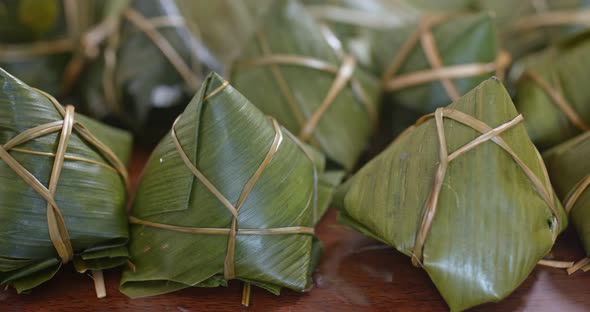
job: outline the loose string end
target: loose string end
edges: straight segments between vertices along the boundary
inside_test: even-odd
[[[138,272],[137,271],[135,264],[130,260],[128,259],[127,261],[127,265],[130,270],[134,273]]]
[[[101,299],[106,297],[106,290],[104,278],[102,270],[92,270],[92,274],[97,298]]]
[[[571,275],[579,270],[581,270],[585,272],[589,270],[590,270],[590,257],[589,257],[582,259],[575,263],[572,267],[567,269],[568,276],[569,275]]]
[[[250,303],[251,291],[251,284],[249,283],[244,283],[242,291],[242,305],[246,307],[248,307]]]

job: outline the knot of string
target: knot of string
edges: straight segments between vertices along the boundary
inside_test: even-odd
[[[299,139],[305,142],[310,142],[314,132],[325,113],[335,101],[339,94],[344,90],[346,86],[351,86],[353,93],[358,101],[365,109],[373,129],[377,122],[377,113],[375,109],[371,104],[359,81],[354,76],[354,72],[357,64],[355,59],[349,55],[341,55],[342,63],[339,67],[335,66],[328,62],[316,58],[289,54],[274,54],[264,36],[259,32],[257,38],[262,54],[260,58],[242,60],[235,65],[235,68],[247,69],[262,66],[269,66],[274,77],[282,94],[294,115],[300,127]],[[325,97],[314,112],[308,117],[304,116],[303,112],[279,68],[280,65],[287,66],[295,66],[304,67],[336,75],[335,78]],[[327,38],[329,44],[333,42]],[[323,35],[326,30],[322,29]]]
[[[46,212],[48,228],[50,239],[62,262],[66,263],[72,260],[74,253],[67,228],[62,214],[54,198],[65,160],[79,161],[96,164],[117,171],[123,179],[124,185],[128,188],[128,176],[125,166],[109,148],[102,143],[81,124],[74,119],[74,106],[63,107],[50,95],[40,90],[34,89],[38,92],[47,97],[64,119],[29,129],[17,135],[0,147],[0,157],[20,178],[40,195],[47,203]],[[11,155],[9,151],[54,157],[54,161],[49,180],[49,184],[46,188],[36,177],[25,168]],[[70,157],[66,155],[67,148],[74,131],[91,146],[97,149],[100,154],[109,162],[110,166],[95,161],[74,157]],[[20,145],[35,139],[56,132],[60,132],[60,134],[55,153],[45,153],[16,148]]]
[[[560,219],[557,209],[554,203],[554,194],[546,183],[542,183],[530,168],[525,164],[505,141],[499,135],[519,124],[524,119],[521,115],[493,129],[483,122],[469,115],[454,109],[444,108],[439,108],[432,114],[427,115],[418,120],[416,127],[434,116],[439,144],[439,163],[435,172],[433,187],[426,204],[421,223],[416,235],[412,256],[412,263],[418,267],[422,267],[424,245],[436,213],[439,198],[447,169],[451,161],[480,145],[488,141],[492,141],[509,154],[531,183],[534,189],[549,207],[556,222],[552,229],[552,239],[555,240],[559,231]],[[444,117],[453,120],[471,128],[481,134],[450,154],[447,148],[447,141],[444,126]],[[544,177],[548,182],[548,175],[543,165]],[[537,157],[542,164],[541,156],[537,153]]]
[[[494,61],[489,63],[479,63],[463,64],[448,66],[444,66],[436,41],[432,32],[432,28],[454,17],[461,15],[463,13],[445,13],[447,14],[432,15],[422,18],[415,32],[411,34],[402,46],[387,68],[382,78],[382,82],[383,88],[387,91],[395,91],[422,84],[435,81],[440,81],[450,99],[454,101],[458,99],[461,95],[452,79],[473,77],[488,73],[495,72],[497,77],[502,79],[506,68],[508,67],[511,61],[511,57],[506,51],[500,51]],[[422,70],[410,73],[398,75],[399,70],[404,65],[414,49],[420,43],[428,62],[432,68],[427,70]]]

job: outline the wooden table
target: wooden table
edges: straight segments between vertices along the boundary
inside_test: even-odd
[[[30,295],[18,295],[12,290],[0,290],[0,311],[180,311],[309,311],[446,311],[448,308],[425,272],[412,266],[409,258],[360,234],[337,223],[335,211],[331,210],[319,225],[318,234],[324,243],[325,251],[315,277],[315,287],[310,293],[298,293],[286,290],[278,297],[260,289],[253,288],[251,305],[248,309],[240,306],[241,288],[240,282],[231,282],[228,288],[205,289],[197,288],[187,289],[173,293],[144,299],[130,299],[118,292],[119,273],[115,271],[105,271],[108,297],[104,299],[96,299],[91,277],[76,273],[71,266],[65,267],[50,281],[33,290]],[[590,274],[579,273],[569,276],[562,270],[543,267],[537,267],[525,282],[511,296],[499,303],[476,307],[475,311],[557,311],[561,312],[590,311]],[[584,254],[573,231],[567,231],[558,241],[552,255],[559,259],[580,259]],[[149,152],[137,150],[130,168],[131,176],[136,181]]]

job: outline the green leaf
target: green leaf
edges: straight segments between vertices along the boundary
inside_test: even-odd
[[[590,100],[590,92],[583,82],[590,79],[590,74],[581,64],[587,63],[587,56],[590,50],[590,39],[586,35],[566,44],[553,46],[537,54],[532,55],[522,61],[520,70],[524,72],[530,72],[537,76],[542,81],[557,92],[563,97],[574,112],[586,125],[590,125],[590,108],[588,104]],[[532,139],[542,150],[556,145],[581,133],[580,129],[569,119],[556,103],[546,92],[539,83],[525,75],[521,75],[517,85],[517,109],[525,116],[527,128]]]
[[[3,279],[2,283],[9,283],[16,289],[19,294],[28,292],[35,287],[52,278],[57,272],[60,269],[61,265],[57,259],[50,259],[28,268],[26,270],[15,272],[15,274],[7,279]]]
[[[273,122],[266,117],[235,89],[227,84],[217,75],[213,74],[206,79],[202,87],[179,118],[174,129],[182,148],[191,162],[232,205],[236,204],[246,184],[261,165],[277,135]],[[334,187],[342,177],[342,173],[332,172],[324,174],[324,160],[318,152],[300,144],[286,129],[281,129],[283,140],[239,211],[238,224],[240,229],[266,229],[297,226],[310,227],[315,226],[313,207],[317,200],[317,211],[315,215],[319,218],[328,205]],[[227,285],[224,276],[224,259],[228,250],[228,236],[187,233],[132,222],[130,252],[136,270],[127,269],[122,276],[121,291],[131,297],[140,297],[164,293],[188,287],[214,287]],[[231,213],[191,171],[183,161],[169,132],[151,155],[139,184],[132,208],[132,216],[145,221],[188,228],[208,228],[229,229],[232,218]],[[310,288],[314,245],[314,236],[306,234],[245,235],[237,234],[235,260],[236,279],[254,284],[276,293],[283,287],[301,291]],[[313,182],[318,179],[317,198]]]
[[[34,261],[30,259],[16,259],[4,258],[0,258],[0,272],[8,272],[16,270],[26,266],[32,263]]]
[[[508,152],[489,139],[450,161],[443,179],[440,193],[430,228],[423,244],[422,265],[452,310],[462,310],[487,302],[495,302],[509,295],[530,273],[538,261],[550,251],[556,235],[567,226],[567,218],[544,173],[544,164],[529,138],[523,125],[517,124],[499,135],[550,195],[547,203]],[[367,164],[338,191],[335,202],[341,211],[341,220],[362,232],[397,249],[408,256],[412,256],[434,183],[435,173],[440,162],[438,137],[435,120],[426,119],[393,142],[386,150]],[[512,120],[518,115],[506,91],[498,80],[491,78],[446,108],[467,114],[494,128]],[[479,136],[480,132],[452,119],[443,118],[443,126],[449,155]],[[550,204],[555,207],[557,214],[553,216]]]
[[[239,1],[229,0],[204,1],[182,0],[176,0],[177,5],[182,12],[191,22],[188,26],[193,32],[198,34],[200,38],[225,67],[229,66],[240,54],[241,50],[249,38],[255,31],[259,24],[262,18],[266,13],[273,2],[272,0],[243,0]]]

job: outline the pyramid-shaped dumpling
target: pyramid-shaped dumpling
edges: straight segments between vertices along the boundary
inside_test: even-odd
[[[519,116],[502,84],[496,78],[486,81],[454,103],[422,118],[415,126],[407,130],[382,153],[370,162],[342,187],[336,201],[341,210],[341,219],[364,233],[389,245],[412,258],[414,264],[424,268],[452,310],[462,310],[482,303],[499,300],[507,296],[528,276],[539,260],[549,252],[558,234],[567,224],[567,219],[550,185],[543,162],[528,136]]]
[[[141,297],[169,292],[188,287],[212,287],[226,285],[228,280],[236,279],[262,287],[276,294],[284,287],[299,291],[307,290],[312,286],[311,273],[318,245],[313,230],[315,223],[326,208],[335,184],[340,180],[341,173],[324,173],[324,160],[321,154],[305,146],[273,119],[265,116],[242,95],[216,74],[212,74],[204,82],[203,86],[174,124],[172,130],[158,145],[147,164],[140,182],[132,208],[130,255],[136,269],[124,272],[121,283],[121,291],[131,297]]]

